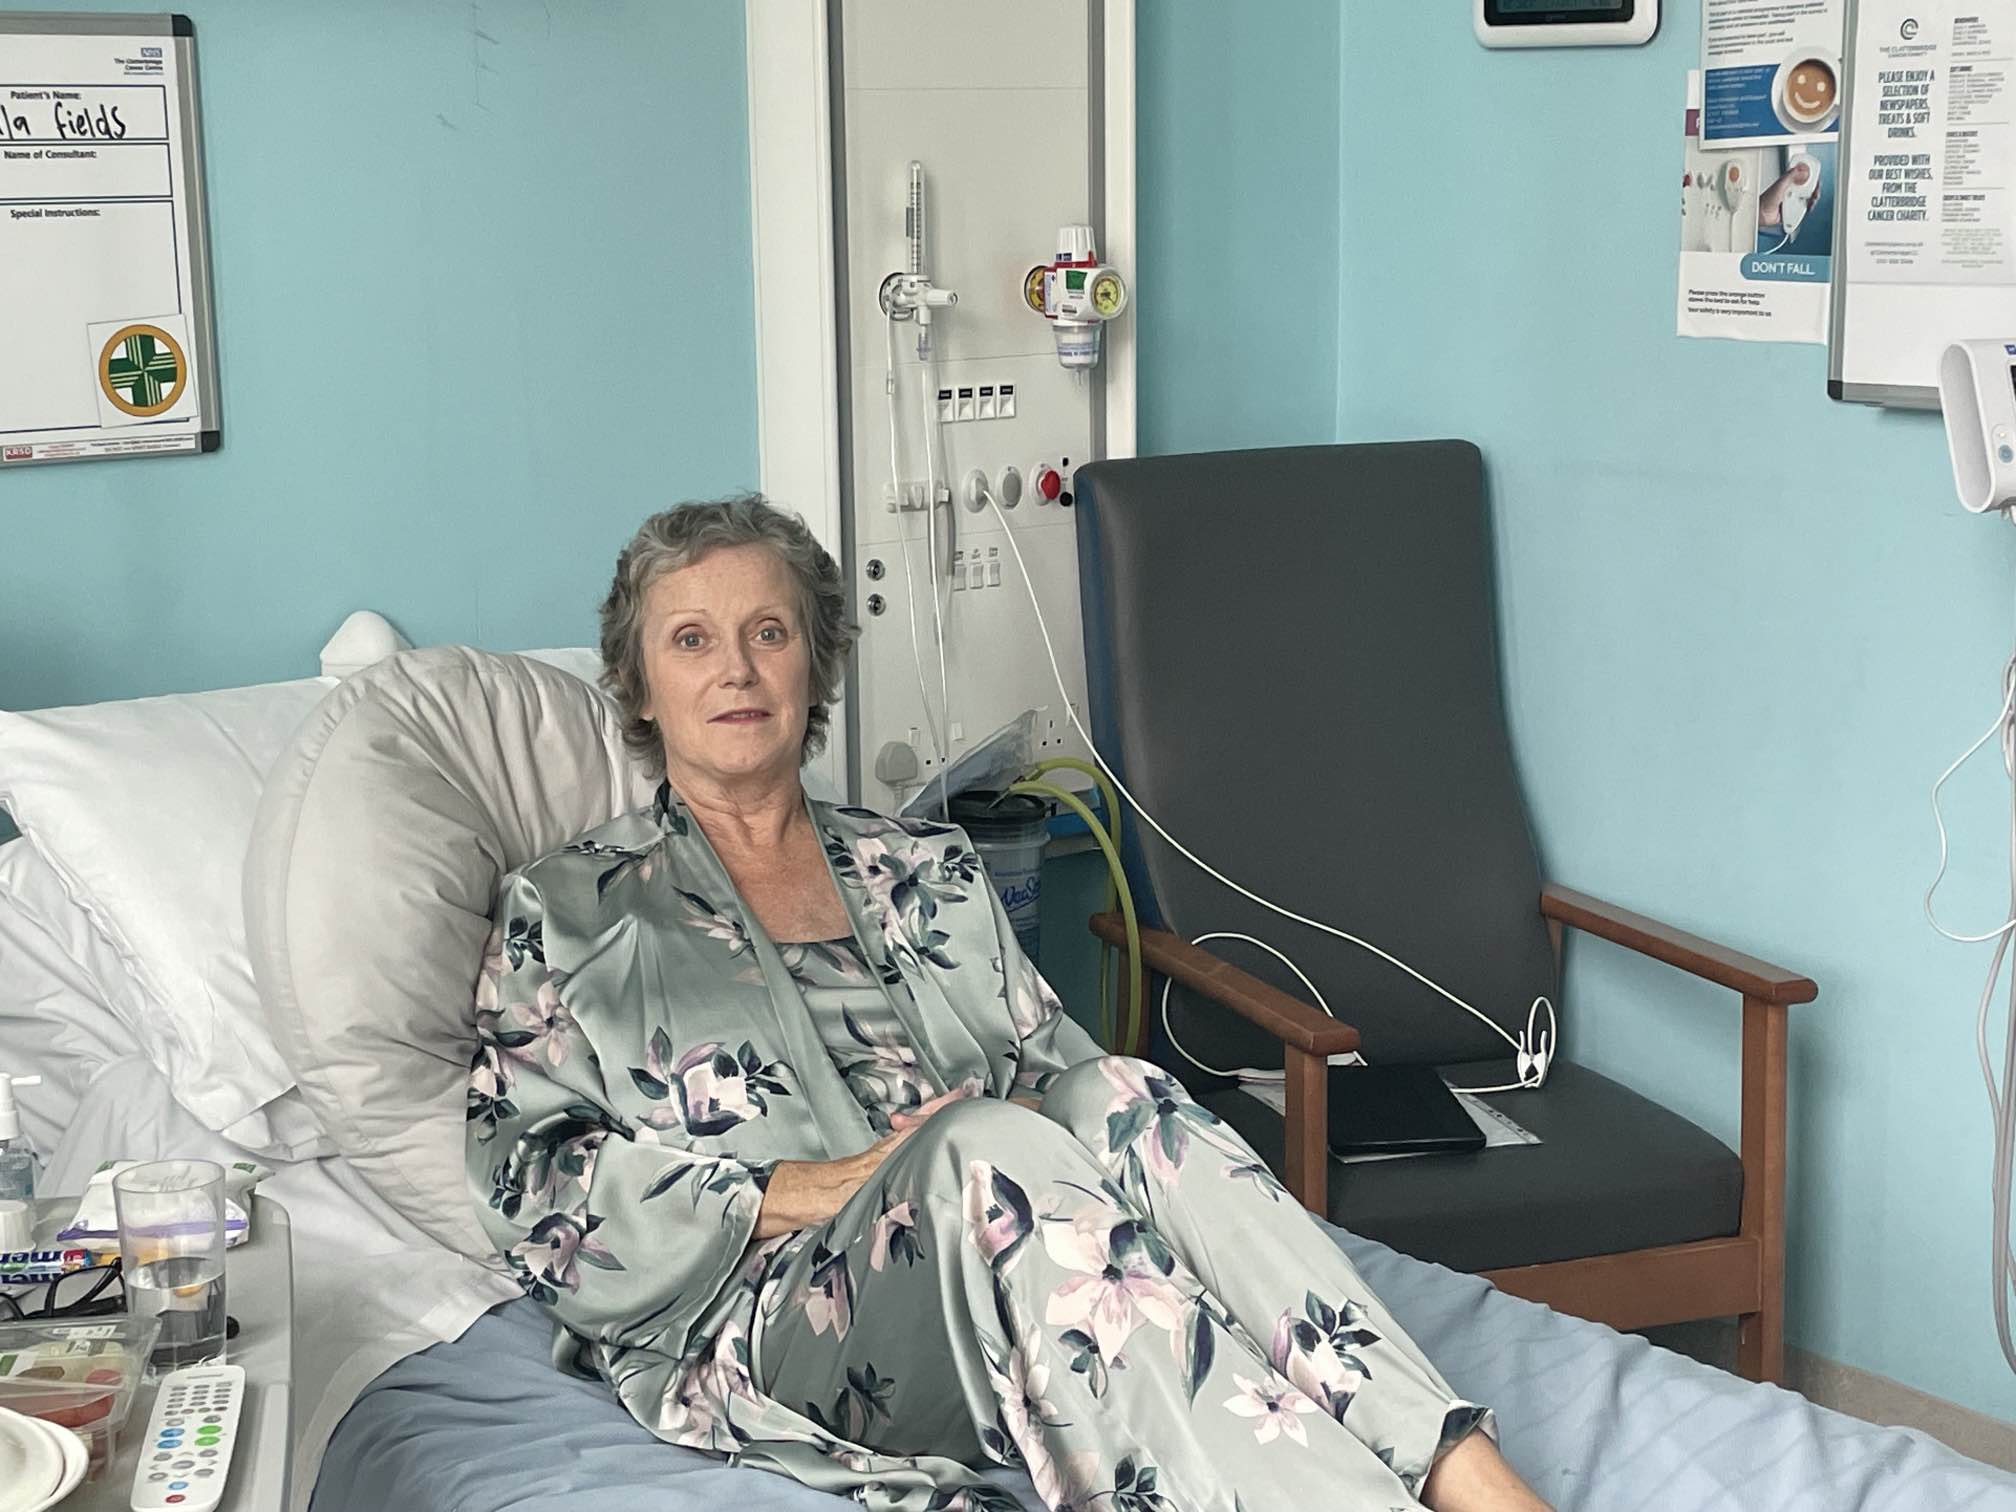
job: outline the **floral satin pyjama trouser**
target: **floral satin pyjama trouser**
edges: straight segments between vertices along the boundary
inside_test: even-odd
[[[1284,1190],[1247,1145],[1157,1066],[1109,1056],[1074,1066],[1050,1083],[1040,1112],[990,1097],[950,1103],[909,1136],[834,1217],[781,1254],[765,1286],[752,1357],[758,1387],[836,1435],[875,1451],[1024,1466],[1047,1506],[1143,1512],[1212,1512],[1411,1508],[1436,1457],[1491,1416],[1458,1398],[1384,1309],[1337,1245]]]

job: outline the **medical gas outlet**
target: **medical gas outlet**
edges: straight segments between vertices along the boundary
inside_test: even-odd
[[[1122,314],[1128,302],[1128,288],[1119,271],[1098,261],[1090,225],[1075,224],[1060,228],[1053,263],[1034,266],[1025,274],[1022,296],[1031,310],[1051,321],[1059,362],[1067,369],[1084,371],[1098,365],[1104,324]]]

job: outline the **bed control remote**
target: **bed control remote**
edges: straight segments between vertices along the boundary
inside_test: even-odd
[[[130,1501],[133,1512],[209,1512],[222,1498],[241,1413],[244,1393],[244,1368],[230,1365],[206,1365],[177,1370],[162,1377],[140,1449]]]

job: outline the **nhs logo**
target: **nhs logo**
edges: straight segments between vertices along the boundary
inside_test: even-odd
[[[142,58],[159,59],[163,57],[163,48],[151,46],[143,46],[140,50]]]

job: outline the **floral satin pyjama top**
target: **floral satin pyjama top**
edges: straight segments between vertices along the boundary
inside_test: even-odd
[[[1100,1053],[1029,966],[961,830],[809,803],[855,932],[847,941],[778,945],[761,934],[675,792],[662,786],[656,800],[506,880],[478,994],[479,1042],[469,1090],[470,1182],[501,1259],[560,1322],[559,1355],[604,1377],[639,1422],[663,1439],[783,1473],[877,1509],[1000,1509],[1018,1505],[1001,1471],[1024,1470],[1047,1507],[1124,1512],[1258,1512],[1315,1506],[1411,1510],[1434,1459],[1491,1416],[1453,1394],[1340,1252],[1244,1142],[1157,1066]],[[831,1221],[762,1242],[752,1237],[770,1167],[779,1159],[831,1159],[859,1152],[889,1128],[889,1115],[955,1087],[967,1091],[905,1138]]]

